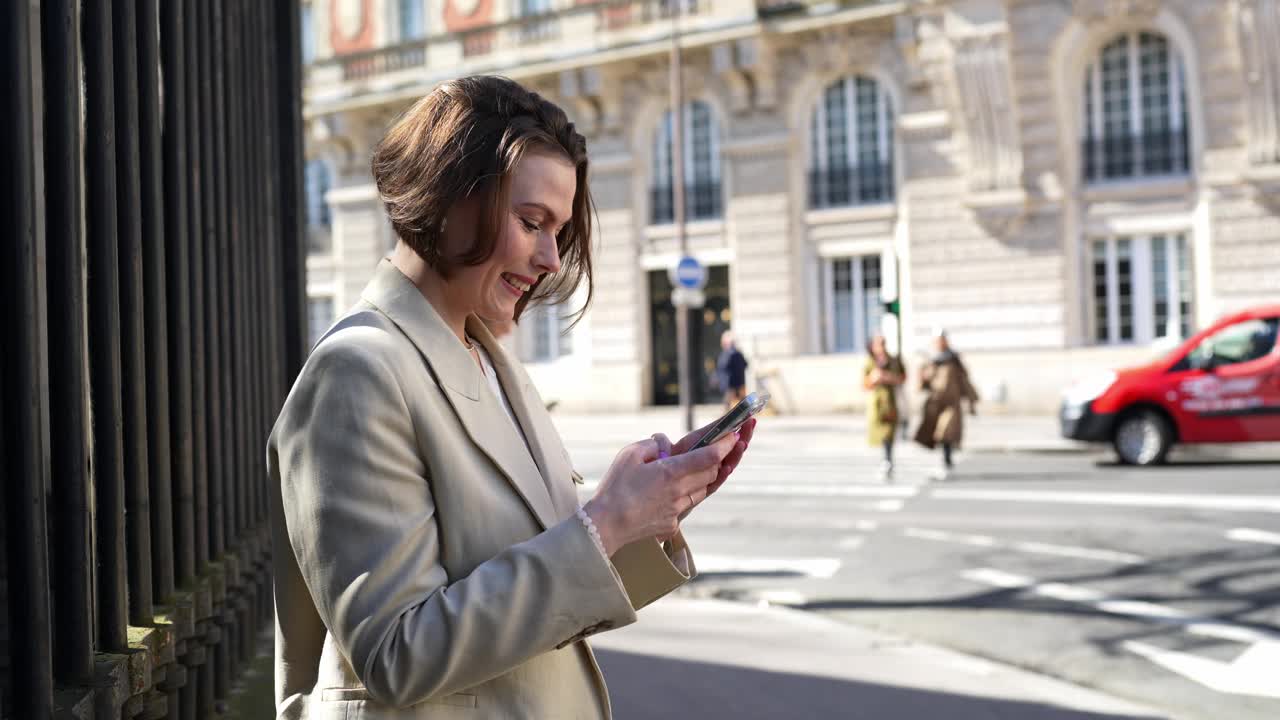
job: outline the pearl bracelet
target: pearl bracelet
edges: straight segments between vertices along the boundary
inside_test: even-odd
[[[604,545],[598,529],[594,522],[580,505],[577,509],[576,514],[587,530],[593,542],[601,554],[608,560],[608,554]]]

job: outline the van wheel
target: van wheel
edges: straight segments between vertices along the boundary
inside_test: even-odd
[[[1121,419],[1114,432],[1113,445],[1121,462],[1127,464],[1143,466],[1160,464],[1164,462],[1173,443],[1172,432],[1166,419],[1155,412],[1146,410],[1129,413]]]

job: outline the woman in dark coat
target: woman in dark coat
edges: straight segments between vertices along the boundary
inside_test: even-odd
[[[977,394],[961,359],[950,347],[945,331],[938,330],[934,340],[934,354],[922,368],[920,386],[927,394],[923,409],[921,424],[915,436],[916,441],[930,449],[941,445],[943,457],[943,465],[934,477],[942,481],[949,477],[953,468],[952,451],[960,447],[963,437],[963,421],[962,402],[968,400],[971,415],[976,413]]]

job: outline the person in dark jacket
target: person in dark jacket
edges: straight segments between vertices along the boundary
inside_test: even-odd
[[[749,364],[742,353],[736,347],[733,335],[730,331],[726,331],[722,334],[721,341],[722,350],[717,362],[717,379],[719,388],[724,394],[725,407],[731,408],[746,395],[746,378],[745,371]]]
[[[953,450],[960,448],[963,436],[963,417],[962,402],[967,402],[972,415],[976,415],[978,395],[971,382],[966,368],[959,356],[951,349],[945,330],[935,330],[934,354],[921,368],[920,389],[927,394],[922,415],[922,421],[914,439],[929,450],[941,445],[943,464],[932,477],[937,480],[947,480],[953,472]]]

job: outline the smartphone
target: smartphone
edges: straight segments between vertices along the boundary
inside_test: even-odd
[[[749,394],[738,403],[724,415],[718,419],[689,450],[695,450],[713,443],[742,426],[747,420],[756,415],[766,406],[771,396],[766,392],[754,392]]]

